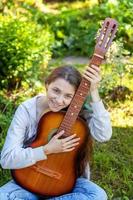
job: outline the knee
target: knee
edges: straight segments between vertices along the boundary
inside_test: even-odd
[[[79,191],[83,193],[89,198],[91,197],[92,199],[99,200],[106,200],[108,199],[107,196],[106,192],[99,186],[91,181],[82,178],[78,179],[76,186],[74,190],[77,191]]]
[[[104,200],[107,200],[108,198],[106,193],[105,190],[100,187],[99,188],[97,195],[97,200],[102,200],[100,199]]]
[[[90,181],[89,180],[90,184],[90,194],[94,195],[92,194],[94,194],[95,199],[98,200],[107,200],[108,198],[106,193],[105,190],[98,185]]]

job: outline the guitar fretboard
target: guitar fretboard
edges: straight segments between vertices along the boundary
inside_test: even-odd
[[[70,135],[72,127],[74,124],[82,107],[85,100],[89,93],[90,86],[90,82],[85,78],[83,77],[81,82],[74,96],[68,109],[58,130],[59,133],[62,130],[66,131],[64,135],[66,136]],[[100,65],[102,61],[102,57],[99,57],[95,55],[94,54],[89,64],[89,66],[93,64],[97,65],[98,66]]]

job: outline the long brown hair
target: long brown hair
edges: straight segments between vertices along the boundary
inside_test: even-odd
[[[52,82],[59,78],[62,78],[67,81],[72,85],[73,85],[75,89],[75,93],[78,88],[82,79],[82,75],[81,74],[75,67],[66,65],[67,66],[62,66],[54,69],[45,80],[45,84],[48,85]],[[88,137],[87,141],[85,141],[84,147],[81,152],[80,151],[77,160],[78,165],[77,168],[77,176],[80,176],[84,174],[85,168],[88,162],[90,162],[91,157],[92,153],[92,138],[89,129],[88,130]],[[63,110],[67,111],[67,108],[63,109]]]

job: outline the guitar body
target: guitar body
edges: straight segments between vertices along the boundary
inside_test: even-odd
[[[78,118],[73,126],[71,133],[72,134],[76,133],[76,136],[81,138],[79,144],[73,151],[69,152],[48,155],[48,159],[46,160],[40,161],[33,165],[32,166],[20,169],[16,169],[11,171],[13,177],[17,183],[27,190],[40,195],[45,196],[56,196],[67,193],[71,191],[75,183],[77,176],[76,171],[78,154],[82,153],[82,149],[88,141],[88,137],[89,135],[87,126],[83,119]],[[40,121],[38,127],[38,131],[37,136],[34,142],[30,146],[33,148],[41,146],[47,144],[51,137],[55,134],[63,119],[66,112],[59,112],[55,113],[53,112],[49,112],[43,116]]]

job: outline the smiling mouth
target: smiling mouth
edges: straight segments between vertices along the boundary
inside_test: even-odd
[[[63,107],[60,105],[55,104],[51,99],[52,105],[55,109],[56,108]]]

